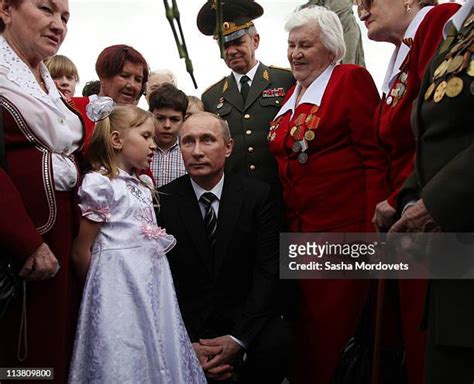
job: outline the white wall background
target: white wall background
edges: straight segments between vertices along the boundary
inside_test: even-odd
[[[205,0],[177,0],[181,16],[181,21],[189,54],[193,63],[195,76],[199,88],[195,90],[190,77],[186,72],[184,60],[179,58],[170,26],[165,16],[164,3],[160,0],[69,0],[71,16],[68,26],[69,32],[59,52],[71,58],[78,68],[81,82],[76,89],[76,95],[80,95],[83,86],[87,81],[97,79],[94,67],[96,59],[101,50],[110,45],[124,43],[132,46],[142,53],[152,69],[168,68],[175,72],[178,78],[178,87],[188,94],[200,96],[207,87],[229,73],[225,63],[220,59],[218,46],[212,37],[202,35],[196,27],[196,16]],[[287,35],[284,31],[283,26],[286,18],[294,8],[306,2],[305,0],[259,0],[266,13],[254,22],[261,36],[261,42],[256,57],[266,64],[287,67],[286,52]],[[367,39],[365,26],[361,25],[367,67],[379,88],[383,81],[385,70],[394,47],[385,43],[376,43]]]

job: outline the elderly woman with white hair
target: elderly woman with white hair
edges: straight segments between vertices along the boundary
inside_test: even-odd
[[[379,99],[378,93],[370,74],[362,67],[349,64],[338,64],[345,52],[342,27],[336,14],[323,7],[315,6],[296,10],[289,18],[285,26],[288,33],[288,59],[297,84],[287,92],[286,101],[272,123],[268,136],[270,149],[278,162],[289,228],[290,232],[364,232],[374,230],[370,222],[375,204],[384,193],[384,174],[386,159],[384,152],[377,147],[372,121]],[[369,282],[361,280],[299,280],[297,342],[296,368],[297,382],[325,384],[332,381],[340,354],[357,327],[368,294]]]

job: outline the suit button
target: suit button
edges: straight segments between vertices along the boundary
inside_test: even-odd
[[[250,114],[245,114],[244,117],[244,119],[250,119],[251,115],[250,117]]]
[[[246,135],[251,135],[252,133],[252,131],[250,130],[246,130],[245,134],[246,132]]]
[[[249,165],[251,166],[249,167],[251,171],[254,171],[256,168],[256,166],[252,164],[253,165]]]
[[[254,148],[252,147],[248,147],[248,152],[252,153],[254,150]]]

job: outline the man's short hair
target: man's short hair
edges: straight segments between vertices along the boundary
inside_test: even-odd
[[[171,84],[166,83],[161,86],[152,92],[149,96],[149,110],[153,112],[155,109],[168,108],[178,111],[182,113],[183,118],[185,117],[188,105],[188,98],[186,94]]]
[[[191,120],[198,117],[209,117],[215,119],[219,124],[224,141],[227,143],[232,139],[228,122],[217,115],[213,113],[205,111],[206,112],[200,112],[193,114],[186,119],[185,123],[189,123],[189,120]]]

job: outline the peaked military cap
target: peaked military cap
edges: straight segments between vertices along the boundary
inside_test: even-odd
[[[263,15],[263,9],[259,4],[252,0],[221,0],[223,19],[222,29],[224,42],[228,42],[239,38],[245,34],[250,27],[254,26],[253,20]],[[216,0],[208,0],[199,11],[197,18],[197,25],[200,31],[204,34],[217,36],[216,15]]]

